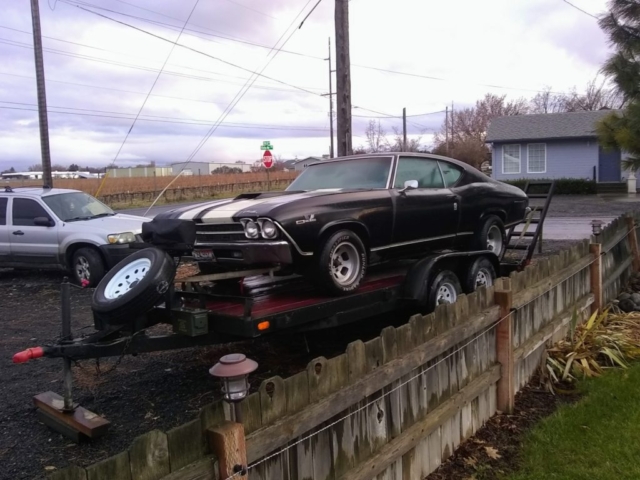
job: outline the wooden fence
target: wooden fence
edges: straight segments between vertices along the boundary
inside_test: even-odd
[[[385,328],[378,337],[366,342],[358,341],[349,344],[345,353],[330,359],[320,357],[310,362],[306,370],[286,379],[273,376],[242,402],[243,426],[232,422],[232,411],[221,401],[202,408],[198,419],[165,433],[156,430],[136,439],[129,450],[85,469],[73,466],[52,475],[57,480],[154,479],[184,480],[241,478],[303,480],[422,479],[435,470],[463,441],[471,436],[498,410],[506,412],[513,410],[515,393],[529,380],[543,360],[546,345],[565,336],[572,318],[583,321],[606,300],[613,298],[614,287],[619,289],[634,267],[640,267],[634,218],[618,218],[598,238],[603,244],[586,241],[500,280],[493,286],[459,298],[455,304],[440,306],[428,316],[414,315],[406,325]],[[248,466],[248,474],[239,467]]]
[[[269,181],[238,182],[227,184],[204,185],[202,186],[171,188],[167,189],[162,195],[161,200],[167,203],[179,202],[194,199],[201,199],[219,196],[234,195],[251,192],[260,192],[272,190],[283,190],[294,180],[290,178],[276,179]],[[100,200],[108,205],[133,205],[139,203],[152,203],[161,192],[161,190],[156,191],[133,191],[123,192],[99,196]]]

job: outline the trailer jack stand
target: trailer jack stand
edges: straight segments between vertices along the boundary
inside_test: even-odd
[[[86,438],[97,438],[107,433],[110,422],[98,415],[74,403],[72,397],[73,381],[71,369],[71,358],[64,356],[63,361],[63,367],[64,381],[63,385],[64,393],[62,397],[54,392],[50,391],[39,394],[33,397],[37,412],[38,419],[46,425],[77,443]],[[66,276],[61,286],[62,341],[69,340],[71,336],[70,286]],[[36,354],[30,357],[41,356]]]

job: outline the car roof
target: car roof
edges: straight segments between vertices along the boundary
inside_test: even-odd
[[[314,165],[338,162],[352,160],[376,157],[398,157],[396,156],[411,157],[430,158],[436,160],[446,161],[456,165],[466,170],[474,169],[467,163],[448,157],[430,153],[408,152],[381,152],[379,153],[370,153],[358,154],[320,161],[309,164],[309,167]]]
[[[67,193],[81,193],[81,190],[67,189],[55,188],[31,187],[16,187],[9,190],[3,190],[0,186],[0,194],[20,194],[21,196],[32,197],[47,197],[49,196]]]

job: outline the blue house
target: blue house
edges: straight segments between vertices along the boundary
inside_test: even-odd
[[[491,123],[487,133],[486,142],[492,144],[492,177],[499,180],[575,178],[593,180],[599,183],[621,182],[626,176],[626,172],[621,171],[621,151],[604,151],[598,143],[594,128],[598,121],[613,111],[611,110],[581,112],[509,116],[495,118]]]

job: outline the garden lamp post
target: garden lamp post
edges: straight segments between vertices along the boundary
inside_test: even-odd
[[[596,241],[598,241],[599,236],[602,232],[603,221],[599,220],[592,220],[591,224],[592,228],[592,232],[595,237],[596,237]]]
[[[224,398],[226,402],[233,404],[234,408],[235,421],[242,424],[242,414],[240,406],[240,402],[248,395],[249,387],[248,376],[258,368],[258,363],[248,358],[243,354],[236,353],[223,356],[209,371],[211,375],[221,379]]]

